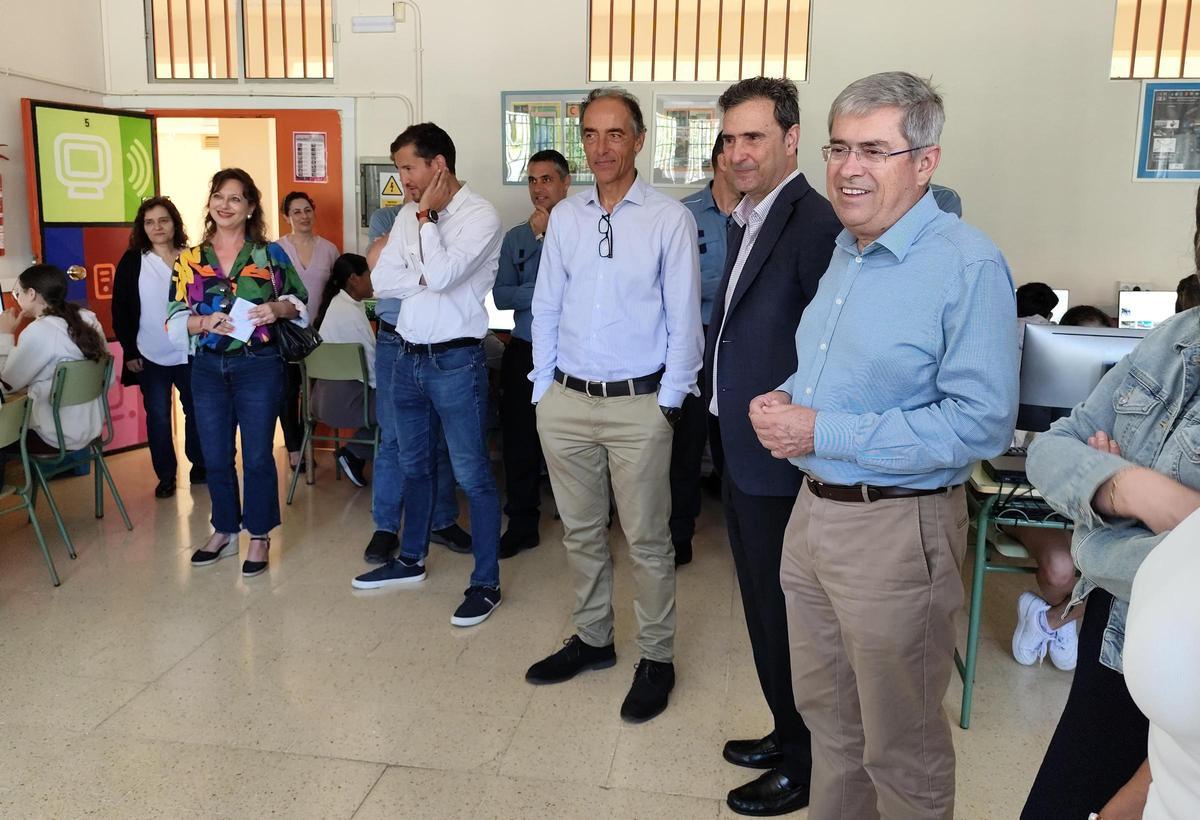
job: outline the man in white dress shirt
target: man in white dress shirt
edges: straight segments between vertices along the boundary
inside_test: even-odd
[[[421,582],[425,577],[434,490],[435,425],[440,421],[448,444],[454,474],[468,498],[475,566],[465,598],[450,620],[455,626],[472,626],[485,620],[500,602],[498,551],[501,506],[486,447],[488,385],[482,341],[489,327],[484,300],[495,282],[502,234],[500,218],[494,207],[455,177],[455,147],[447,132],[430,122],[410,126],[396,139],[394,156],[408,200],[399,213],[371,276],[376,296],[402,299],[395,327],[404,347],[393,371],[393,404],[398,432],[405,509],[400,556],[352,581],[355,588],[368,589]]]

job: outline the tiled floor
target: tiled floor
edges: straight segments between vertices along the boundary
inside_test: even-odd
[[[187,563],[191,547],[207,535],[208,494],[184,486],[173,500],[157,501],[145,450],[110,459],[136,528],[129,534],[114,513],[99,522],[90,513],[91,479],[60,480],[54,487],[80,551],[72,562],[43,516],[64,585],[52,588],[28,526],[18,514],[0,520],[0,816],[429,818],[695,818],[731,816],[722,797],[754,774],[728,765],[719,755],[724,739],[757,736],[770,728],[755,677],[718,503],[707,498],[695,545],[696,561],[678,575],[677,685],[667,713],[642,726],[625,725],[617,714],[636,660],[628,562],[616,529],[618,666],[559,686],[533,687],[523,682],[523,670],[569,635],[570,585],[557,522],[546,514],[541,547],[503,563],[504,604],[486,624],[463,631],[448,624],[470,572],[470,559],[432,546],[429,580],[419,589],[362,593],[349,588],[370,531],[369,490],[356,490],[324,466],[314,487],[301,486],[273,540],[268,574],[244,581],[233,559],[194,572]],[[1071,676],[1052,667],[1020,668],[1007,654],[1016,597],[1026,577],[990,578],[973,727],[954,731],[958,754],[958,818],[1016,818],[1064,700]],[[956,717],[962,690],[955,677],[945,707]]]

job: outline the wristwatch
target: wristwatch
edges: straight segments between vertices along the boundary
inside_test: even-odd
[[[436,224],[439,218],[438,211],[431,209],[425,209],[427,210],[418,211],[416,215],[418,221],[425,219],[432,223]]]

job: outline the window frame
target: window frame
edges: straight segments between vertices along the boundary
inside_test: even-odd
[[[179,84],[196,83],[226,85],[254,85],[279,83],[288,84],[334,84],[337,80],[338,50],[339,41],[336,15],[338,0],[330,0],[330,59],[333,77],[294,77],[254,78],[246,76],[247,64],[245,52],[246,46],[246,36],[244,6],[248,0],[232,0],[234,16],[231,34],[237,44],[234,50],[234,76],[227,78],[199,78],[157,77],[156,72],[153,6],[154,0],[143,0],[145,29],[147,82],[155,84]]]

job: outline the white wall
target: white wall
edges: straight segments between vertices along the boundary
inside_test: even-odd
[[[180,212],[190,242],[197,242],[202,235],[208,188],[212,177],[221,167],[221,156],[219,148],[205,148],[205,136],[219,137],[218,119],[178,118],[159,118],[156,131],[161,193],[171,198]]]
[[[802,121],[800,168],[823,190],[823,169],[817,149],[824,141],[828,104],[849,81],[875,71],[901,68],[933,77],[945,94],[948,116],[942,164],[936,179],[961,191],[967,219],[989,231],[1008,256],[1018,282],[1040,279],[1071,290],[1071,302],[1115,306],[1115,282],[1131,279],[1169,288],[1190,269],[1194,184],[1131,182],[1140,83],[1107,81],[1115,3],[1101,0],[1010,0],[1001,4],[982,0],[861,0],[853,4],[814,0],[810,81],[801,85]],[[586,0],[417,0],[423,10],[424,117],[445,126],[458,144],[460,174],[498,206],[508,225],[521,220],[529,208],[524,189],[500,184],[499,109],[501,90],[586,88]],[[356,96],[357,151],[362,155],[385,155],[388,143],[409,121],[402,101],[372,94],[417,96],[414,80],[414,14],[392,34],[356,35],[349,32],[352,15],[389,15],[391,0],[336,0],[341,42],[336,45],[337,80],[331,83],[155,84],[147,82],[142,3],[135,0],[102,0],[109,32],[111,92],[128,105],[131,94],[301,93],[316,107],[328,107],[320,97]],[[37,13],[40,20],[67,19],[82,38],[87,24],[71,2],[72,14]],[[664,85],[658,90],[705,93],[722,86]],[[631,84],[649,111],[656,85]],[[13,33],[6,14],[3,38],[33,40]],[[94,54],[85,77],[101,77]],[[38,63],[32,43],[19,52]],[[66,7],[66,0],[37,5]],[[179,104],[202,104],[192,96]],[[640,164],[648,171],[649,149]]]
[[[0,175],[3,179],[6,254],[0,257],[0,283],[6,287],[32,260],[26,192],[25,161],[20,100],[25,97],[88,105],[101,105],[103,96],[11,76],[4,76],[8,70],[34,75],[52,81],[102,90],[104,76],[100,10],[98,0],[0,0],[0,144],[8,144],[0,153],[10,158],[7,162],[0,160]]]

